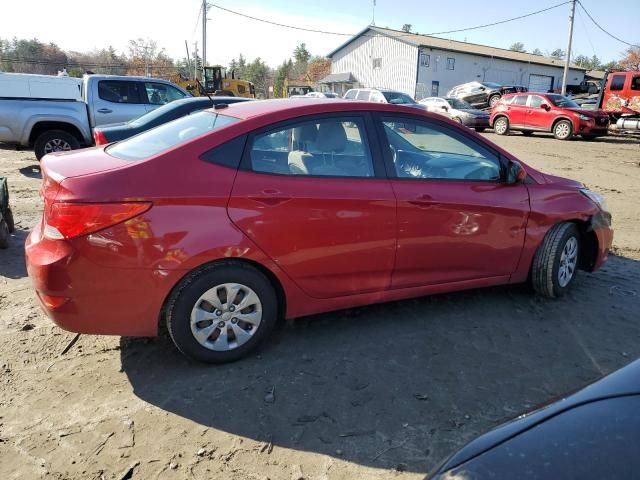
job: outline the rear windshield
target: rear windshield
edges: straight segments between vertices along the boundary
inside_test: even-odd
[[[126,160],[139,160],[151,157],[204,134],[239,121],[239,119],[207,111],[192,114],[162,125],[108,147],[105,151],[114,157]]]

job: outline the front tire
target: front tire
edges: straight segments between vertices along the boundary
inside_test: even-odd
[[[248,265],[237,262],[223,262],[206,266],[194,271],[181,281],[169,298],[166,310],[166,322],[169,333],[176,347],[184,354],[193,359],[208,363],[226,363],[240,359],[255,349],[268,335],[275,324],[278,314],[278,307],[275,291],[269,280],[263,273]]]
[[[577,228],[574,223],[564,222],[556,225],[549,230],[535,255],[532,266],[531,278],[533,287],[536,292],[548,298],[556,298],[564,295],[576,277],[580,251],[580,236]]]
[[[505,117],[500,117],[495,120],[493,127],[495,133],[499,135],[507,135],[509,132],[509,122],[507,118]]]
[[[559,140],[567,140],[571,138],[573,134],[573,127],[571,122],[567,120],[560,120],[554,125],[553,132],[555,138]]]
[[[37,160],[40,161],[42,157],[49,153],[64,151],[70,151],[80,147],[80,143],[74,136],[67,132],[60,130],[49,130],[39,135],[34,144],[34,150]]]

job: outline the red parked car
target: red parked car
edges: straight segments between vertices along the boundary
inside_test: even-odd
[[[604,110],[591,110],[582,108],[572,100],[564,96],[556,94],[520,93],[503,97],[491,112],[490,122],[495,132],[500,135],[506,135],[511,130],[517,130],[526,135],[530,135],[534,132],[551,132],[557,140],[567,140],[578,134],[585,139],[591,139],[608,134],[609,116]]]
[[[48,155],[42,162],[44,215],[25,243],[28,270],[44,310],[61,327],[74,332],[136,336],[156,336],[160,324],[166,324],[177,347],[188,356],[207,362],[231,361],[248,353],[266,337],[279,316],[289,318],[355,306],[451,291],[531,280],[536,291],[548,297],[559,297],[570,287],[578,268],[594,271],[605,261],[612,239],[611,221],[600,196],[576,182],[536,171],[481,136],[441,116],[400,105],[313,99],[293,102],[273,100],[242,103],[192,114],[115,144],[74,152]]]

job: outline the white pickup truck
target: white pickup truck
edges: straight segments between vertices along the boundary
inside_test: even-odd
[[[70,150],[93,145],[93,127],[113,123],[124,122],[138,117],[164,104],[190,95],[187,91],[165,80],[146,77],[100,75],[86,75],[80,80],[67,77],[32,78],[42,75],[20,75],[20,79],[12,74],[0,73],[0,142],[16,144],[34,149],[38,161],[49,152]]]

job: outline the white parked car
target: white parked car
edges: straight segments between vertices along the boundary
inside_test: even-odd
[[[490,113],[473,108],[469,103],[454,97],[428,97],[419,101],[419,103],[426,106],[428,111],[444,115],[453,120],[463,124],[478,131],[484,131],[484,129],[489,128],[489,123]]]

